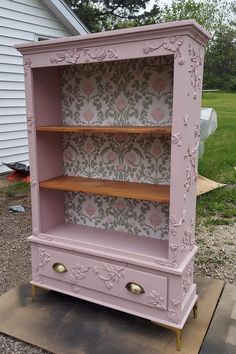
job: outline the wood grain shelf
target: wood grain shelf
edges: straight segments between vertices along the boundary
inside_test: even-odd
[[[93,194],[109,196],[135,199],[151,201],[155,201],[161,203],[169,203],[169,185],[159,185],[130,182],[97,179],[81,177],[61,176],[55,178],[40,182],[40,187],[50,189],[88,193]]]
[[[92,133],[121,133],[142,134],[171,134],[171,126],[148,127],[144,126],[39,126],[35,129],[39,132],[57,132]]]

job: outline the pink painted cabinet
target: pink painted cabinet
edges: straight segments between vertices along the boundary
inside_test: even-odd
[[[197,157],[200,134],[199,124],[201,97],[204,47],[209,38],[208,33],[194,21],[190,20],[101,33],[16,46],[24,56],[27,100],[27,116],[30,153],[33,231],[29,239],[32,245],[32,284],[55,290],[146,318],[162,324],[181,329],[197,299],[193,275],[194,256],[197,249],[194,241],[196,196]]]

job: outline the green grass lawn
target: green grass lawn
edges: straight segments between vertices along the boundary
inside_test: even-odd
[[[208,193],[198,198],[198,215],[201,217],[205,217],[205,222],[209,224],[229,224],[235,221],[236,213],[235,200],[236,202],[236,93],[208,92],[203,95],[202,107],[212,107],[216,110],[218,117],[218,127],[215,133],[206,140],[205,145],[205,151],[203,156],[199,163],[199,174],[219,182],[226,183],[228,186]]]

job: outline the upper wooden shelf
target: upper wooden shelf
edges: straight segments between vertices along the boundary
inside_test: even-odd
[[[169,197],[169,191],[170,189],[168,185],[162,185],[148,184],[133,182],[129,182],[97,179],[81,177],[62,176],[40,182],[39,185],[43,188],[87,193],[101,195],[119,197],[143,200],[154,201],[161,203],[168,203],[170,198]]]
[[[61,132],[94,133],[122,133],[143,134],[171,134],[171,126],[148,127],[144,126],[39,126],[35,129],[40,132]]]

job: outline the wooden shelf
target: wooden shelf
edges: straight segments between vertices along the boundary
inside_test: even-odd
[[[121,133],[142,134],[171,134],[171,126],[148,127],[144,126],[39,126],[35,129],[39,132],[64,132],[87,133]]]
[[[61,176],[59,177],[40,182],[40,187],[50,189],[69,191],[81,192],[100,195],[119,197],[143,200],[154,201],[161,203],[169,203],[169,185],[159,185],[130,182],[97,179],[81,177]]]

